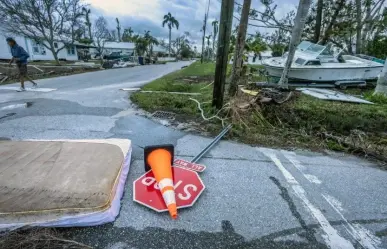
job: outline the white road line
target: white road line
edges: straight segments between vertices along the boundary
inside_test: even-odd
[[[317,176],[309,174],[303,174],[304,176],[309,182],[317,184],[321,184],[322,182]]]
[[[294,152],[285,151],[281,151],[285,158],[291,162],[303,175],[309,182],[317,184],[321,184],[322,182],[317,176],[309,174],[305,174],[304,171],[306,168],[305,166],[301,164],[301,163],[295,156]]]
[[[287,181],[291,186],[297,197],[303,202],[305,207],[309,210],[310,214],[317,220],[325,234],[322,236],[325,242],[330,248],[335,249],[355,249],[351,242],[340,236],[337,230],[332,227],[329,222],[320,210],[311,203],[307,197],[304,189],[303,188],[292,175],[283,165],[276,155],[274,151],[267,149],[263,149],[265,150],[261,150],[265,155],[271,159],[284,176]]]
[[[363,227],[359,224],[355,224],[353,225],[350,223],[348,221],[341,212],[344,211],[340,202],[333,197],[332,197],[328,195],[321,194],[324,198],[331,206],[341,217],[345,224],[345,227],[348,233],[360,243],[364,248],[369,249],[377,249],[381,243],[380,239],[375,236],[369,231]]]

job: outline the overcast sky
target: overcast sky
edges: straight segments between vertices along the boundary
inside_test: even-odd
[[[121,23],[122,28],[132,27],[133,31],[142,33],[146,30],[150,30],[155,37],[168,39],[168,27],[162,28],[163,16],[169,12],[179,21],[180,25],[179,30],[173,30],[172,36],[175,37],[186,31],[190,32],[192,37],[200,48],[201,30],[208,0],[86,0],[92,10],[93,18],[94,19],[102,14],[107,20],[111,29],[115,29],[115,18],[118,17]],[[211,34],[212,31],[211,21],[215,19],[219,20],[221,0],[211,0],[208,25],[207,28]],[[281,16],[295,8],[298,0],[275,0],[278,5],[277,15]],[[261,8],[260,0],[252,0],[254,8]],[[261,29],[260,32],[269,32],[269,30]],[[249,32],[254,33],[254,29],[250,28]],[[242,3],[242,0],[235,0],[239,3]]]

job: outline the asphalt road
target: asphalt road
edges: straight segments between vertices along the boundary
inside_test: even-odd
[[[200,176],[207,187],[194,206],[180,211],[178,220],[172,221],[166,213],[159,214],[132,201],[132,182],[144,173],[142,147],[153,144],[172,143],[179,158],[192,159],[211,139],[184,133],[161,125],[136,114],[128,99],[128,93],[118,90],[124,87],[138,87],[155,78],[178,69],[189,62],[181,62],[161,65],[102,71],[39,81],[40,87],[58,89],[50,92],[33,92],[17,93],[9,88],[17,85],[0,86],[0,137],[12,139],[39,139],[126,138],[132,140],[134,152],[120,214],[114,223],[96,227],[60,229],[67,237],[100,248],[128,249],[175,248],[365,248],[387,248],[387,172],[379,169],[372,162],[340,154],[320,154],[303,151],[292,152],[252,147],[223,140],[200,162],[208,167]]]

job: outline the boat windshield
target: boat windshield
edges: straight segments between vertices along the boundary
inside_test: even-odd
[[[300,52],[303,52],[315,57],[316,57],[323,53],[324,51],[324,54],[328,52],[325,46],[314,44],[310,42],[306,41],[302,41],[297,48]]]

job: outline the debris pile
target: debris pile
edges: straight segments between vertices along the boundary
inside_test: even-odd
[[[31,78],[35,79],[48,77],[55,76],[62,76],[80,73],[88,71],[99,70],[99,67],[93,67],[89,65],[86,66],[82,65],[64,65],[60,66],[52,65],[38,65],[40,66],[28,64],[28,74]],[[2,63],[0,66],[0,85],[7,82],[14,81],[19,79],[19,73],[16,66],[14,65],[10,67],[7,63]]]
[[[294,96],[292,91],[283,90],[278,88],[270,88],[252,89],[250,90],[240,86],[238,95],[236,98],[239,100],[237,106],[241,109],[246,109],[254,105],[256,107],[267,104],[282,104],[290,100]]]

